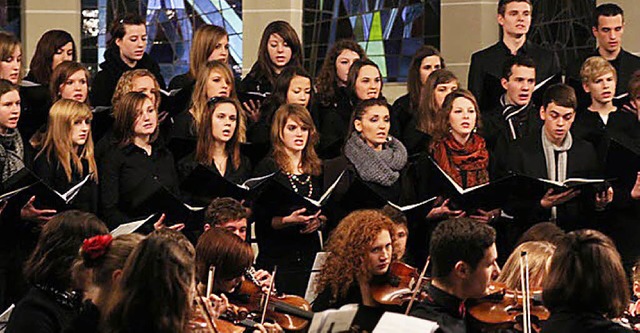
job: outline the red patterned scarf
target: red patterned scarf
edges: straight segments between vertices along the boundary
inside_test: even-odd
[[[489,156],[484,139],[474,132],[464,146],[456,141],[451,134],[445,138],[432,143],[430,151],[434,159],[443,170],[462,187],[467,188],[483,184],[489,181],[489,177],[487,169],[489,162]],[[463,184],[462,172],[466,173],[466,184]]]

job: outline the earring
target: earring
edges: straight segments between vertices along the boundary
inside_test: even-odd
[[[474,127],[473,132],[474,133],[478,132],[477,131],[477,127]]]

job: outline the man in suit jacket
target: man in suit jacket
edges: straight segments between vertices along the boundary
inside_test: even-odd
[[[570,178],[596,178],[600,176],[600,167],[595,150],[591,144],[585,141],[572,137],[570,130],[575,117],[576,97],[573,88],[563,84],[558,84],[550,87],[543,96],[543,104],[540,110],[540,117],[544,123],[540,133],[516,142],[511,148],[507,157],[509,171],[536,178],[542,178],[560,182]],[[573,189],[559,193],[550,188],[542,197],[529,200],[518,200],[504,210],[510,211],[524,228],[528,224],[548,220],[555,220],[564,230],[572,230],[586,227],[596,222],[594,211],[602,211],[613,199],[613,190],[609,187],[603,191],[592,194],[585,189],[582,195],[579,190]]]
[[[532,4],[530,0],[499,0],[497,20],[502,29],[502,38],[495,44],[472,55],[468,80],[468,88],[478,100],[480,110],[490,110],[498,105],[499,99],[503,92],[500,83],[502,69],[505,61],[515,55],[526,55],[533,59],[536,65],[537,82],[541,82],[555,74],[559,74],[561,70],[557,56],[553,51],[545,49],[527,40],[527,36],[531,23]]]

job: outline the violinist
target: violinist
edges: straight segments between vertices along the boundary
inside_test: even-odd
[[[241,285],[244,280],[244,275],[251,266],[253,262],[254,255],[250,245],[240,238],[235,235],[231,232],[220,227],[214,227],[204,232],[199,238],[195,249],[196,253],[195,262],[197,286],[198,294],[204,295],[206,292],[209,270],[211,266],[215,267],[215,272],[213,278],[214,283],[210,292],[219,295],[225,300],[224,294],[230,295],[233,300],[233,294],[238,292]],[[273,324],[265,323],[265,324],[255,328],[261,331],[265,330],[276,332],[282,331],[282,328],[277,324]]]
[[[241,238],[242,241],[247,242],[247,220],[249,215],[246,208],[238,201],[232,198],[226,197],[213,199],[206,209],[204,222],[206,228],[213,226],[227,230]],[[264,270],[257,270],[252,276],[259,281],[263,289],[267,289],[271,281],[271,274]]]
[[[509,257],[504,265],[500,274],[496,281],[500,283],[504,283],[507,289],[514,290],[521,290],[520,259],[522,251],[527,253],[528,257],[530,284],[530,289],[535,290],[539,290],[547,274],[551,258],[557,246],[545,241],[529,241],[523,243],[516,247]]]
[[[410,315],[437,322],[442,332],[468,332],[468,327],[466,316],[465,300],[472,298],[479,298],[485,295],[489,283],[498,276],[500,270],[497,264],[497,252],[495,242],[496,233],[492,227],[469,218],[457,218],[441,222],[435,229],[431,237],[430,246],[432,281],[427,287],[427,297],[413,308]]]
[[[595,333],[620,332],[632,332],[610,319],[621,317],[629,301],[628,283],[618,251],[610,238],[595,230],[578,230],[567,234],[557,248],[551,260],[548,275],[543,284],[543,299],[545,306],[551,311],[551,316],[542,327],[542,333],[569,332]]]
[[[338,225],[329,238],[326,250],[329,253],[317,281],[316,290],[318,295],[313,304],[313,311],[321,311],[331,308],[339,308],[344,304],[356,303],[371,307],[377,306],[371,292],[371,285],[382,280],[389,269],[392,259],[394,229],[393,224],[387,216],[376,210],[358,210],[346,216]]]

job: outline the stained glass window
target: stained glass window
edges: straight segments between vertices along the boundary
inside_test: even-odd
[[[148,42],[147,52],[159,63],[163,75],[168,81],[174,76],[188,71],[189,59],[189,52],[194,31],[203,24],[215,24],[223,27],[229,33],[230,53],[230,63],[235,72],[240,72],[242,64],[242,0],[147,0],[143,1],[127,0],[82,0],[82,54],[83,62],[87,64],[93,72],[98,70],[97,65],[104,61],[103,54],[106,49],[108,38],[108,22],[121,15],[128,12],[134,12],[142,14],[146,19],[147,24]]]
[[[305,46],[306,66],[312,73],[317,74],[327,51],[335,41],[346,38],[353,38],[364,48],[369,58],[378,64],[383,76],[388,81],[406,81],[407,69],[413,55],[424,43],[439,47],[440,41],[440,0],[397,0],[393,1],[373,0],[305,0],[304,5],[303,42]]]

